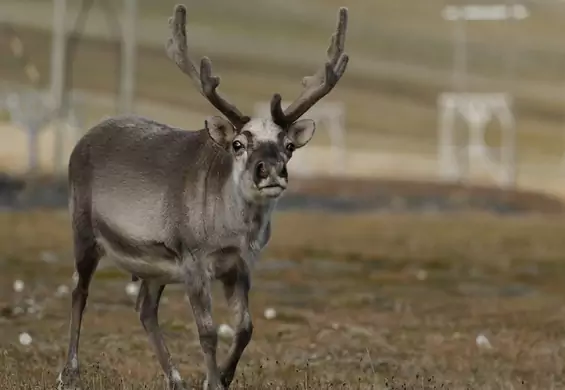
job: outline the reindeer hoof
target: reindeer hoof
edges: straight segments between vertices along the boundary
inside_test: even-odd
[[[182,379],[179,373],[176,369],[172,369],[168,376],[167,377],[167,389],[170,390],[185,390],[186,388],[185,383]]]
[[[68,370],[64,369],[59,375],[57,379],[57,390],[82,390],[80,382],[80,378],[77,372],[69,372]]]
[[[186,388],[182,383],[178,382],[170,382],[168,385],[168,390],[186,390]]]
[[[224,386],[220,383],[214,388],[209,387],[208,384],[208,379],[206,378],[203,383],[203,390],[226,390],[229,388],[226,386]]]
[[[225,389],[228,389],[233,380],[234,376],[234,372],[232,371],[222,371],[220,374],[220,381],[222,385],[223,385]]]

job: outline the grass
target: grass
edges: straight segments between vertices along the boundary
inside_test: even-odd
[[[465,213],[450,215],[336,215],[308,212],[275,214],[274,236],[254,275],[251,303],[256,332],[245,354],[233,389],[273,388],[430,389],[561,389],[565,354],[563,347],[564,327],[565,266],[563,262],[565,225],[561,216],[535,215],[503,218],[480,213]],[[66,351],[69,297],[55,297],[56,286],[69,283],[72,270],[69,223],[65,211],[37,211],[0,213],[0,307],[0,381],[7,390],[51,388]],[[160,371],[133,308],[133,300],[123,292],[129,277],[105,265],[95,276],[82,332],[81,357],[83,378],[89,389],[163,389]],[[203,367],[195,329],[181,290],[171,285],[166,291],[160,317],[170,348],[184,378],[195,384],[202,380]],[[218,323],[230,320],[219,290],[215,289],[215,318]],[[39,308],[39,312],[15,315],[13,308],[28,307],[31,297]],[[24,280],[27,288],[19,296],[10,289],[15,278]],[[18,333],[26,331],[33,337],[33,343],[26,347],[17,343]],[[488,338],[493,348],[480,348],[474,340],[482,334]],[[278,316],[270,321],[263,317],[264,309],[274,307]],[[228,342],[220,341],[220,356],[227,351]]]

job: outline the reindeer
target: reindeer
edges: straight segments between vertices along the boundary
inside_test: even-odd
[[[346,70],[349,56],[344,51],[348,9],[340,7],[338,24],[327,52],[327,62],[316,74],[303,79],[304,90],[290,106],[283,110],[280,94],[274,94],[271,101],[271,118],[249,118],[218,93],[219,77],[213,76],[211,60],[203,56],[199,68],[189,57],[186,38],[186,7],[177,4],[169,21],[172,34],[165,45],[168,56],[190,78],[203,96],[228,119],[213,115],[205,120],[203,130],[187,131],[137,116],[117,116],[104,120],[89,130],[78,142],[71,153],[68,170],[69,190],[69,209],[71,214],[77,284],[73,289],[67,360],[58,378],[59,389],[80,389],[78,353],[81,325],[91,279],[102,256],[107,257],[141,283],[136,305],[140,320],[162,369],[169,389],[185,389],[184,382],[172,361],[158,322],[158,306],[166,284],[183,284],[192,309],[206,366],[205,389],[227,389],[232,382],[239,361],[252,336],[253,326],[249,308],[250,272],[270,237],[272,212],[288,184],[287,164],[295,151],[308,143],[315,133],[315,122],[299,118],[334,88]],[[237,324],[235,334],[225,361],[218,365],[216,357],[217,334],[211,312],[211,282],[220,280]]]

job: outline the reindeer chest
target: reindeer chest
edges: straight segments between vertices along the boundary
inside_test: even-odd
[[[203,249],[207,252],[212,252],[229,247],[234,247],[238,248],[243,252],[258,253],[262,248],[268,239],[269,227],[268,217],[260,210],[233,204],[224,204],[222,201],[202,209],[200,213],[193,213],[191,220],[190,229],[198,247]]]

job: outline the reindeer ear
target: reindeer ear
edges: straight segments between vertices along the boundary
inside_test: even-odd
[[[211,138],[216,142],[222,146],[226,146],[228,144],[234,139],[237,134],[235,129],[231,123],[227,120],[221,117],[217,116],[213,116],[205,119],[205,126]]]
[[[310,141],[314,134],[316,126],[314,121],[310,119],[302,119],[295,122],[289,127],[287,131],[287,135],[294,144],[296,148],[302,147]]]

